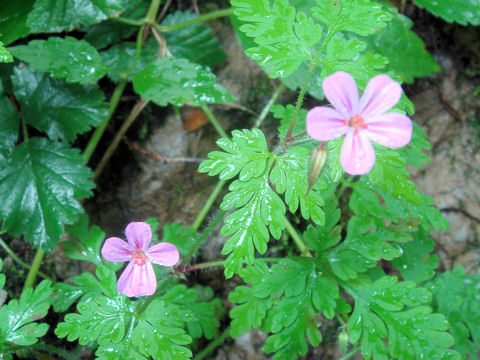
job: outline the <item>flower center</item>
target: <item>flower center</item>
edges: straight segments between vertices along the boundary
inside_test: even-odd
[[[367,128],[367,124],[365,123],[364,118],[360,115],[355,115],[349,120],[345,120],[345,125],[349,126],[354,128],[355,134],[358,133],[359,129],[365,129]]]
[[[143,265],[146,263],[147,259],[147,254],[146,256],[142,249],[140,249],[140,248],[135,251],[133,251],[131,252],[132,258],[133,263],[136,265]]]

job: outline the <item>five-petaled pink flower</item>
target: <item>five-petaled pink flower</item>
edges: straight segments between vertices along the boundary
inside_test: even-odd
[[[400,99],[402,92],[400,84],[386,75],[379,75],[372,78],[368,84],[360,99],[354,78],[347,73],[339,71],[325,78],[323,85],[324,95],[335,108],[322,106],[313,108],[308,112],[306,121],[307,133],[316,140],[327,141],[345,135],[340,156],[340,161],[345,171],[353,175],[360,175],[370,172],[375,162],[375,153],[371,141],[390,148],[397,148],[408,144],[412,135],[412,123],[409,117],[399,113],[387,113]]]
[[[151,263],[163,266],[171,266],[176,264],[179,259],[179,253],[175,245],[168,243],[159,243],[149,248],[152,237],[152,233],[149,224],[142,222],[132,222],[126,227],[125,232],[128,242],[116,237],[111,237],[106,240],[102,248],[101,253],[106,260],[112,262],[120,262],[129,261],[129,263],[118,280],[117,287],[119,292],[129,297],[138,296],[147,296],[152,295],[156,291],[157,283],[155,274]]]

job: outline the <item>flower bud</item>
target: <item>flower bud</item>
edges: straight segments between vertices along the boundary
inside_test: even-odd
[[[317,147],[312,151],[309,162],[308,173],[308,187],[307,192],[305,196],[307,196],[309,192],[312,187],[316,182],[321,174],[327,160],[328,154],[327,150],[323,147]]]

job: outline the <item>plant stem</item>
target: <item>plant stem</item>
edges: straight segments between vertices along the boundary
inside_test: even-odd
[[[339,360],[346,360],[352,357],[360,351],[360,346],[356,346],[349,352],[340,358]]]
[[[270,99],[269,101],[263,109],[257,120],[254,125],[254,128],[259,128],[262,124],[269,112],[271,108],[275,103],[280,95],[285,91],[286,87],[283,83],[281,83]]]
[[[233,8],[224,9],[212,12],[181,23],[170,25],[159,25],[153,21],[148,23],[149,25],[154,26],[156,30],[162,33],[167,32],[175,31],[194,24],[201,23],[221,17],[230,16],[233,12]]]
[[[147,14],[145,18],[145,22],[151,25],[152,25],[156,22],[155,21],[161,2],[161,0],[152,0],[152,1],[148,10]]]
[[[211,123],[214,127],[220,136],[225,138],[229,138],[225,131],[221,125],[218,120],[206,105],[202,105],[201,108],[207,116]]]
[[[313,75],[316,64],[312,64],[309,69],[303,86],[299,95],[297,99],[297,102],[294,115],[291,122],[289,129],[286,136],[283,140],[282,145],[283,145],[289,141],[293,132],[299,112],[303,103],[303,100],[310,80]]]
[[[23,267],[30,270],[31,266],[20,259],[10,247],[6,244],[2,238],[0,238],[0,245],[7,253],[13,260]],[[38,274],[42,278],[51,280],[48,276],[43,273],[39,271]]]
[[[194,360],[201,360],[203,359],[211,353],[220,345],[221,345],[230,334],[230,328],[228,327],[221,335],[209,343],[207,347],[200,352],[197,356],[195,356]]]
[[[205,218],[216,199],[223,188],[226,182],[225,180],[220,180],[215,187],[212,192],[211,192],[204,205],[197,216],[192,226],[193,230],[198,230],[201,224]]]
[[[226,261],[224,260],[217,260],[219,261],[214,261],[202,263],[197,264],[189,266],[185,268],[184,272],[189,272],[198,270],[211,268],[216,267],[224,267]],[[285,258],[256,258],[255,260],[263,262],[277,262],[282,260]]]
[[[35,255],[30,269],[27,275],[22,292],[26,290],[28,288],[32,287],[35,281],[37,274],[42,263],[43,258],[45,254],[44,250],[40,248],[38,248]]]
[[[301,238],[291,223],[287,218],[285,215],[282,215],[283,218],[285,223],[287,232],[288,232],[295,243],[297,247],[301,253],[302,256],[307,256],[311,257],[311,255],[307,246],[306,246]]]
[[[141,99],[133,108],[126,120],[124,122],[111,143],[105,152],[102,158],[96,168],[93,177],[93,181],[96,181],[99,177],[110,158],[113,154],[125,133],[144,108],[148,103],[149,101]]]
[[[89,141],[83,153],[83,156],[85,160],[85,163],[87,163],[92,155],[98,144],[105,130],[117,107],[124,90],[128,80],[123,79],[125,80],[121,80],[115,88],[109,103],[109,110],[108,114],[104,119],[102,123],[97,127]]]
[[[203,242],[215,227],[220,221],[222,219],[226,212],[224,211],[220,211],[210,223],[200,236],[193,242],[195,242],[188,254],[185,257],[186,260],[190,259],[194,254],[197,249],[201,246]]]
[[[145,24],[146,23],[145,19],[140,20],[136,20],[120,17],[111,17],[110,20],[121,23],[133,26],[141,26]]]

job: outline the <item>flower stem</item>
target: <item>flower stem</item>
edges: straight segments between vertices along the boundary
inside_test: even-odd
[[[109,146],[105,152],[102,158],[96,168],[93,177],[93,181],[96,181],[99,177],[110,158],[113,154],[121,140],[123,136],[133,122],[139,115],[143,109],[148,103],[149,101],[141,99],[132,109],[129,115],[122,125]]]
[[[202,105],[201,107],[204,112],[207,116],[211,123],[214,127],[220,136],[225,138],[229,138],[225,131],[221,125],[218,120],[206,105]]]
[[[214,261],[202,263],[197,264],[186,267],[183,272],[188,272],[205,269],[217,267],[224,267],[226,261],[224,260],[217,260],[219,261]],[[263,262],[277,262],[282,260],[285,258],[256,258],[255,260]]]
[[[219,346],[221,345],[230,334],[230,329],[228,326],[228,328],[224,330],[222,334],[208,344],[208,346],[199,353],[199,354],[195,356],[194,360],[201,360],[203,359],[211,353]]]
[[[35,255],[30,269],[27,275],[27,277],[25,281],[24,286],[22,291],[24,291],[28,288],[32,287],[35,281],[37,274],[42,263],[43,258],[45,254],[44,250],[40,248],[38,248]]]
[[[254,125],[254,128],[259,128],[262,124],[269,112],[271,108],[275,103],[280,95],[285,91],[286,87],[283,83],[281,83],[270,99],[269,101],[263,109],[261,113],[257,119]]]
[[[233,12],[233,8],[224,9],[212,12],[181,23],[169,25],[160,25],[154,22],[148,22],[149,25],[154,26],[156,30],[162,33],[165,32],[169,32],[178,30],[188,26],[222,17],[230,16]]]
[[[356,354],[361,350],[360,346],[356,346],[349,352],[340,358],[339,360],[346,360],[352,357]]]
[[[117,107],[121,97],[124,91],[127,81],[122,79],[115,88],[109,103],[109,110],[108,114],[104,119],[102,123],[97,127],[89,141],[83,153],[83,156],[85,160],[85,163],[87,163],[95,150],[105,130]]]
[[[198,230],[201,224],[205,218],[216,199],[223,188],[226,182],[225,180],[220,180],[215,187],[212,192],[211,192],[204,205],[197,216],[192,226],[193,230]]]
[[[23,267],[30,270],[31,266],[20,259],[10,247],[6,244],[2,238],[0,238],[0,245],[7,253],[13,260]],[[51,280],[48,276],[43,273],[39,271],[38,274],[41,277],[45,279],[49,279]]]
[[[282,216],[286,225],[286,229],[289,234],[299,250],[302,256],[306,256],[311,257],[311,255],[308,248],[303,241],[291,223],[284,214]]]

